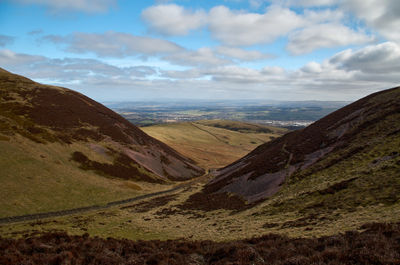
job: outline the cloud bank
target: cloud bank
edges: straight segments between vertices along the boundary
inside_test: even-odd
[[[7,64],[10,71],[15,70],[31,78],[43,80],[57,84],[64,83],[73,88],[88,91],[89,95],[93,94],[95,98],[101,99],[95,92],[99,89],[111,88],[120,95],[148,92],[155,93],[161,89],[176,98],[196,97],[201,98],[224,98],[228,97],[237,98],[282,98],[295,100],[300,95],[307,95],[307,99],[326,99],[328,94],[332,100],[344,100],[355,99],[361,91],[373,92],[377,89],[389,88],[398,84],[400,69],[400,46],[393,42],[386,42],[376,45],[372,45],[356,50],[349,49],[336,54],[321,63],[311,62],[296,70],[289,71],[279,67],[265,67],[260,70],[231,65],[202,68],[194,68],[179,71],[173,70],[163,70],[149,66],[120,67],[97,60],[73,58],[59,59],[52,59],[42,56],[15,53],[8,50],[0,50],[0,65]]]

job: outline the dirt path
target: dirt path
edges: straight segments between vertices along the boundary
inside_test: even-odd
[[[179,186],[168,190],[147,194],[141,195],[136,197],[117,201],[110,202],[104,205],[96,205],[85,207],[76,208],[65,210],[33,214],[25,215],[0,218],[0,224],[14,223],[24,221],[37,220],[52,217],[57,217],[69,215],[86,212],[94,210],[106,209],[114,206],[132,202],[141,200],[153,197],[164,194],[170,193],[180,189],[184,188],[184,186]]]
[[[53,217],[57,217],[64,216],[96,210],[107,209],[117,205],[119,205],[154,197],[160,195],[171,193],[176,191],[187,187],[199,181],[202,181],[208,175],[208,171],[206,174],[193,180],[170,189],[153,193],[141,195],[136,197],[110,202],[104,205],[96,205],[84,207],[76,208],[65,210],[41,213],[15,216],[0,218],[0,224],[7,224],[25,221],[38,220]]]
[[[229,144],[227,142],[219,138],[219,137],[212,133],[206,130],[201,128],[197,125],[193,124],[195,123],[189,123],[193,126],[199,130],[200,130],[214,137],[219,141],[225,144]]]

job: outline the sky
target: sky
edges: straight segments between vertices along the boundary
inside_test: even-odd
[[[184,99],[247,99],[295,101],[302,100],[334,100],[353,101],[374,92],[400,85],[400,1],[394,0],[216,0],[139,1],[135,0],[0,0],[0,67],[43,83],[71,88],[101,102]]]

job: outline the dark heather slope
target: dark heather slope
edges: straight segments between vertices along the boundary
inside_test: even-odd
[[[17,239],[0,238],[0,264],[104,264],[172,264],[170,265],[207,264],[220,265],[229,264],[246,265],[251,264],[258,265],[269,264],[273,265],[296,264],[328,264],[332,265],[341,264],[400,264],[400,224],[374,224],[362,225],[363,232],[351,231],[341,234],[318,238],[295,238],[274,234],[270,234],[257,238],[227,242],[199,241],[172,240],[164,241],[133,241],[121,239],[90,237],[86,234],[81,236],[70,236],[65,233],[47,233],[36,237],[27,235],[23,238]]]
[[[6,137],[20,135],[39,144],[54,143],[59,143],[63,145],[80,144],[91,147],[90,152],[98,153],[109,159],[108,163],[91,159],[89,153],[85,154],[80,151],[76,151],[69,154],[72,163],[79,165],[82,169],[95,171],[99,174],[119,178],[161,183],[170,180],[185,180],[204,174],[203,170],[195,165],[189,159],[184,157],[171,148],[159,141],[151,137],[113,111],[83,95],[69,89],[40,84],[18,75],[12,74],[0,68],[0,133]]]
[[[375,142],[381,142],[386,140],[388,135],[398,135],[400,130],[400,121],[394,116],[400,114],[400,87],[399,87],[369,95],[327,116],[303,129],[289,133],[279,138],[258,147],[247,155],[230,165],[217,171],[213,180],[207,184],[204,192],[209,194],[224,193],[233,193],[241,196],[251,203],[268,197],[276,193],[284,183],[290,179],[296,182],[295,178],[303,178],[305,173],[310,174],[331,166],[358,153]],[[393,119],[395,122],[384,122]]]

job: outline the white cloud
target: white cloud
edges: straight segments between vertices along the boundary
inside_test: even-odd
[[[161,76],[168,78],[175,79],[195,79],[204,77],[204,75],[200,70],[196,69],[188,69],[190,70],[185,70],[181,71],[171,70],[161,71]]]
[[[166,5],[159,5],[150,7],[146,9],[142,12],[142,17],[148,24],[151,30],[162,34],[169,35],[185,35],[189,33],[189,31],[197,29],[205,25],[207,21],[207,17],[206,13],[202,10],[198,10],[193,12],[186,10],[182,7],[174,4],[170,4]]]
[[[163,57],[163,59],[168,61],[174,64],[188,66],[210,66],[230,64],[233,62],[228,59],[223,58],[216,56],[212,49],[208,48],[201,48],[195,51],[184,51],[171,54],[167,56]]]
[[[270,0],[269,2],[283,6],[294,7],[324,7],[332,10],[349,12],[353,14],[362,21],[369,27],[382,35],[385,38],[390,41],[400,42],[400,1],[392,0]],[[256,0],[260,2],[264,0]]]
[[[329,61],[329,63],[341,69],[349,71],[358,71],[366,75],[382,75],[395,73],[399,76],[395,79],[400,83],[400,45],[393,42],[386,42],[380,44],[366,47],[356,51],[349,49],[341,52],[332,57]]]
[[[389,40],[394,41],[400,43],[400,1],[390,0],[348,0],[346,1],[342,1],[342,8],[343,8],[352,12],[359,18],[364,21],[369,26],[378,31],[381,35]]]
[[[309,62],[298,70],[288,71],[279,67],[269,66],[259,70],[236,66],[233,65],[181,71],[174,71],[165,73],[166,77],[186,80],[191,79],[196,81],[207,76],[210,87],[218,87],[225,86],[233,89],[229,94],[240,88],[248,93],[257,92],[256,96],[272,95],[276,93],[287,96],[286,100],[294,95],[303,99],[314,99],[349,100],[355,99],[378,90],[398,86],[400,82],[400,47],[397,43],[388,42],[381,44],[373,45],[356,50],[346,50],[335,55],[321,63],[315,62]]]
[[[214,49],[204,47],[194,51],[187,50],[179,52],[173,53],[163,57],[162,59],[168,61],[173,64],[185,66],[207,67],[211,66],[215,66],[230,65],[235,63],[235,61],[253,61],[258,60],[267,59],[272,57],[272,55],[262,53],[258,51],[253,51],[245,50],[240,48],[220,46]]]
[[[337,9],[323,9],[319,10],[305,9],[304,11],[304,15],[303,15],[306,20],[308,25],[312,25],[320,23],[331,23],[333,22],[338,23],[342,21],[345,17],[345,13],[341,10]]]
[[[260,8],[265,1],[266,0],[249,0],[250,7],[254,9],[256,9]]]
[[[253,50],[246,50],[239,48],[233,47],[221,46],[216,49],[217,53],[224,56],[242,61],[250,61],[266,59],[273,57],[271,54],[266,54],[259,51]]]
[[[400,73],[400,46],[391,42],[387,42],[362,48],[358,50],[353,50],[349,49],[336,54],[329,59],[320,64],[315,62],[311,62],[295,72],[295,76],[297,80],[302,80],[303,83],[308,84],[310,88],[319,89],[326,87],[326,89],[335,89],[344,91],[348,90],[361,91],[365,93],[368,91],[372,92],[378,88],[388,88],[399,85],[400,81],[399,75]]]
[[[222,82],[239,83],[243,84],[256,83],[262,82],[266,78],[257,70],[243,67],[235,66],[227,66],[218,68],[205,70],[203,74],[212,76],[212,79],[216,81]]]
[[[252,8],[259,8],[263,6],[263,4],[274,4],[284,6],[305,7],[322,7],[326,6],[335,5],[342,0],[225,0],[225,2],[243,2],[247,1]]]
[[[330,23],[313,25],[289,34],[289,41],[287,48],[292,54],[297,55],[313,52],[311,51],[322,48],[328,48],[348,45],[361,44],[372,42],[374,38],[363,33],[354,31],[347,27],[340,24]]]
[[[282,77],[286,75],[286,71],[282,68],[278,67],[266,67],[260,70],[253,69],[249,68],[231,65],[229,66],[222,66],[207,68],[196,68],[187,70],[179,71],[164,71],[163,74],[166,77],[177,79],[187,79],[212,78],[213,81],[210,81],[210,83],[219,82],[227,82],[233,84],[254,84],[258,83],[261,84],[265,82],[282,79]]]
[[[66,44],[66,49],[71,52],[76,53],[85,53],[92,52],[99,56],[112,57],[121,57],[135,55],[142,55],[149,56],[172,53],[183,50],[183,48],[172,42],[165,40],[154,38],[133,35],[125,33],[122,33],[111,31],[103,33],[75,33],[66,37],[50,35],[44,37],[42,40],[51,41],[55,43],[61,43]]]
[[[317,74],[322,72],[322,68],[321,64],[313,61],[306,64],[306,65],[301,68],[301,72],[302,71],[306,73]]]
[[[157,72],[154,68],[146,66],[120,67],[115,66],[93,59],[68,58],[60,59],[53,59],[42,56],[40,56],[18,53],[8,50],[0,50],[0,65],[1,65],[12,71],[17,71],[32,78],[50,80],[53,82],[85,82],[90,79],[96,78],[107,79],[122,79],[141,78],[156,74]]]
[[[347,13],[342,9],[336,7],[332,9],[332,5],[342,3],[329,0],[312,0],[290,1],[272,1],[274,4],[268,6],[264,13],[254,13],[242,10],[232,10],[225,6],[217,6],[213,8],[206,14],[204,10],[191,11],[174,4],[152,6],[142,12],[142,16],[148,23],[151,30],[167,35],[187,35],[190,30],[200,28],[207,25],[212,37],[222,43],[223,48],[216,50],[217,54],[245,61],[256,60],[265,56],[259,52],[241,50],[237,47],[271,43],[280,37],[289,36],[289,42],[286,48],[294,55],[309,53],[317,49],[351,45],[364,44],[375,40],[373,36],[367,34],[362,30],[352,28],[343,24],[348,18]],[[323,5],[323,9],[304,9],[302,13],[297,13],[287,7],[292,5],[313,7]],[[267,1],[259,0],[260,4]]]
[[[282,68],[277,66],[267,66],[262,69],[261,72],[266,75],[277,76],[281,76],[285,73],[285,69]]]
[[[277,6],[270,6],[264,14],[252,13],[248,13],[233,11],[224,6],[217,6],[210,10],[209,17],[209,29],[215,38],[227,45],[236,46],[247,46],[256,44],[269,43],[293,30],[302,26],[305,22],[303,18],[291,10]]]
[[[10,50],[4,49],[0,51],[0,65],[4,66],[5,67],[14,67],[28,65],[34,63],[38,61],[44,60],[45,57],[41,56],[36,56],[25,54],[18,54]]]
[[[338,0],[272,0],[270,1],[277,4],[279,3],[283,5],[289,6],[304,7],[318,7],[336,5],[338,2]]]
[[[352,100],[379,90],[396,86],[400,84],[400,46],[393,42],[381,43],[356,50],[345,50],[320,63],[316,62],[311,62],[296,70],[287,70],[274,66],[269,66],[259,69],[229,65],[208,64],[208,67],[194,67],[185,71],[171,70],[161,70],[149,66],[119,67],[97,60],[72,58],[58,59],[16,53],[8,50],[0,50],[0,65],[6,69],[37,79],[42,79],[49,83],[66,86],[79,90],[96,99],[100,99],[99,90],[108,97],[107,100],[130,99],[135,99],[139,96],[150,99],[163,95],[176,98],[258,98],[289,100],[315,99],[324,100]],[[199,62],[195,58],[193,64],[204,66],[204,62]],[[212,54],[211,50],[206,50],[205,54]]]
[[[91,13],[101,13],[107,11],[109,8],[117,5],[117,0],[67,0],[69,1],[63,0],[12,0],[15,2],[26,4],[37,4],[46,6],[50,8],[54,12],[61,12],[65,10],[70,11],[81,11]]]

